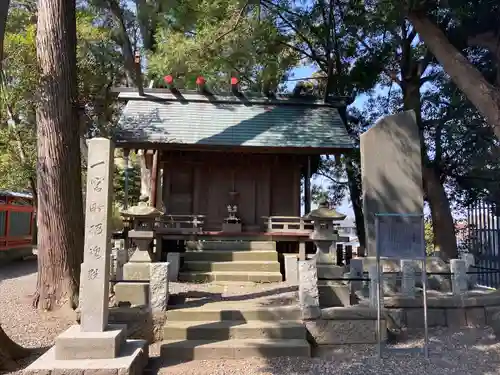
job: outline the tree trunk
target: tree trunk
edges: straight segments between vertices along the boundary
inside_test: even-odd
[[[436,58],[453,81],[468,98],[485,118],[494,131],[495,135],[500,139],[500,91],[492,85],[488,83],[481,73],[469,62],[465,56],[451,44],[443,32],[429,19],[424,15],[417,12],[410,12],[409,18],[421,38]]]
[[[360,187],[361,185],[361,176],[359,167],[356,166],[354,158],[351,156],[346,156],[346,172],[348,179],[348,184],[350,196],[351,201],[355,218],[356,227],[357,231],[357,235],[361,247],[366,249],[366,242],[364,220],[363,212],[362,207],[362,191]]]
[[[77,102],[76,47],[76,33],[75,2],[67,0],[38,0],[37,43],[37,55],[41,76],[39,101],[36,113],[37,117],[38,162],[37,169],[38,205],[37,219],[38,227],[38,279],[34,302],[35,305],[45,309],[51,309],[70,300],[72,308],[77,307],[79,290],[80,268],[83,258],[84,229],[81,181],[80,131]]]
[[[10,5],[10,0],[4,0],[0,1],[0,67],[2,66],[3,56],[3,52],[4,48],[3,47],[4,43],[5,31],[6,30],[7,18]]]
[[[405,110],[413,110],[416,115],[416,120],[420,129],[420,140],[422,152],[421,156],[422,160],[422,175],[424,192],[430,207],[431,214],[433,225],[434,239],[436,247],[445,258],[456,258],[457,254],[457,246],[453,219],[450,207],[450,203],[443,185],[440,180],[438,172],[430,165],[424,140],[421,112],[420,87],[420,77],[414,73],[412,77],[408,77],[401,85],[403,93],[403,104]]]
[[[139,150],[138,155],[140,165],[141,179],[140,196],[147,196],[149,199],[150,204],[152,201],[151,190],[152,192],[151,185],[151,169],[147,168],[146,154],[146,150]]]
[[[21,347],[9,338],[0,325],[0,371],[16,371],[19,367],[15,361],[26,357],[32,352],[32,350]]]
[[[435,249],[440,253],[442,258],[447,259],[457,258],[458,253],[457,248],[454,221],[451,212],[449,201],[443,186],[440,181],[438,172],[434,168],[427,166],[423,166],[423,174],[424,188],[430,208],[433,225],[433,230]]]

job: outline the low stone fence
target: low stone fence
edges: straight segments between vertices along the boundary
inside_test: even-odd
[[[427,297],[428,317],[428,323],[429,327],[438,326],[457,327],[495,325],[495,314],[500,311],[500,291],[488,291],[483,292],[475,291],[470,291],[459,296],[455,295],[435,293],[429,292]],[[400,296],[384,297],[384,304],[385,310],[393,319],[397,325],[410,328],[424,328],[424,319],[423,300],[422,296],[411,298]]]

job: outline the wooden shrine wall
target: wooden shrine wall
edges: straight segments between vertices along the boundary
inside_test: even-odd
[[[205,229],[210,230],[220,230],[223,219],[227,216],[227,205],[230,199],[229,194],[232,190],[239,192],[239,214],[246,232],[259,230],[262,224],[261,216],[300,216],[300,162],[298,158],[288,155],[252,154],[213,152],[163,152],[161,156],[161,166],[163,170],[163,201],[168,214],[199,214],[206,215]]]

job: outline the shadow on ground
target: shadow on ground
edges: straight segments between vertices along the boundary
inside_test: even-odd
[[[29,275],[37,272],[37,262],[36,258],[32,259],[14,261],[1,265],[0,266],[0,282],[5,280],[17,278]]]

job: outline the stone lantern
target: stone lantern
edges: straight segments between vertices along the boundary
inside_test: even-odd
[[[130,207],[128,210],[121,212],[122,216],[131,219],[131,229],[128,233],[128,238],[136,245],[136,249],[130,259],[128,263],[124,265],[124,279],[129,280],[145,280],[149,279],[149,264],[152,260],[150,252],[150,247],[155,237],[154,227],[157,218],[163,215],[163,212],[149,205],[147,196],[141,196],[138,205]]]
[[[339,236],[334,224],[336,222],[344,220],[347,216],[329,208],[327,200],[322,200],[319,204],[317,209],[313,210],[304,217],[304,219],[313,220],[313,231],[310,235],[310,239],[315,243],[317,250],[315,258],[317,263],[324,264],[332,264],[336,265],[336,261],[337,261],[335,252],[330,252],[330,248],[335,247],[335,242],[339,240]]]

